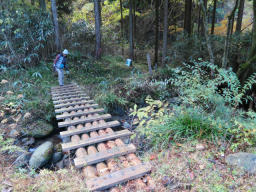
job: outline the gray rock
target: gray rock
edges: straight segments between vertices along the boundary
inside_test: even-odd
[[[14,163],[15,166],[18,167],[24,167],[28,165],[29,163],[29,161],[31,157],[32,153],[30,152],[26,152],[24,153],[17,158]]]
[[[130,124],[128,122],[124,122],[123,126],[126,130],[127,129],[131,128]]]
[[[24,138],[20,141],[22,142],[24,146],[29,146],[34,144],[35,143],[35,139],[32,137],[28,137]]]
[[[56,162],[56,167],[59,169],[63,169],[64,167],[64,161],[63,160],[59,161],[57,164]]]
[[[241,152],[233,154],[227,156],[225,160],[228,165],[236,166],[240,168],[242,168],[246,171],[252,174],[256,173],[256,154]]]
[[[52,157],[53,151],[53,143],[48,141],[39,146],[33,153],[29,161],[29,166],[32,168],[37,169],[42,167],[47,164]]]
[[[53,154],[52,161],[53,165],[54,164],[58,162],[62,159],[63,155],[62,152],[56,152]]]

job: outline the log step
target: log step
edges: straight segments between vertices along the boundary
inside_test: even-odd
[[[87,109],[93,107],[94,108],[98,107],[98,104],[90,104],[92,105],[81,106],[77,107],[67,108],[56,109],[55,112],[56,113],[60,113],[74,111]]]
[[[102,108],[98,109],[97,109],[86,111],[80,112],[76,112],[72,114],[71,113],[69,114],[56,115],[56,118],[57,120],[69,118],[82,116],[85,115],[96,113],[99,113],[104,112],[104,109]]]
[[[57,94],[52,94],[52,97],[64,96],[74,94],[72,95],[82,94],[86,94],[82,91],[76,91],[74,92],[68,92]]]
[[[118,121],[112,121],[108,122],[104,123],[106,124],[94,126],[88,127],[84,127],[80,129],[71,130],[60,132],[60,135],[62,138],[71,136],[76,135],[77,135],[90,132],[99,130],[109,128],[115,127],[120,125],[120,122]]]
[[[92,117],[77,119],[79,120],[72,120],[63,122],[59,122],[58,125],[59,128],[71,126],[75,125],[82,124],[95,121],[99,120],[103,120],[111,118],[111,115],[109,114],[103,114],[105,115],[100,115]]]
[[[81,168],[85,166],[90,165],[96,164],[100,162],[105,161],[111,158],[115,158],[120,156],[130,154],[128,153],[133,153],[136,151],[136,147],[132,144],[128,144],[130,145],[119,146],[121,147],[115,147],[109,150],[96,153],[91,155],[87,155],[81,158],[76,158],[74,159],[75,167],[77,168]]]
[[[62,150],[65,152],[82,147],[83,147],[95,144],[106,141],[119,138],[129,136],[133,133],[127,130],[121,130],[123,131],[119,131],[112,133],[87,139],[88,140],[81,140],[78,142],[72,142],[60,144],[62,145]]]
[[[55,101],[66,99],[74,98],[78,98],[88,96],[85,94],[70,94],[72,95],[62,96],[52,97],[52,100]]]
[[[63,104],[68,102],[79,101],[83,100],[90,99],[90,97],[77,97],[79,98],[74,98],[62,100],[53,101],[54,106],[55,105],[58,104],[62,104],[63,102]]]
[[[100,177],[87,180],[86,179],[86,184],[89,190],[91,191],[95,191],[104,190],[131,180],[139,178],[143,176],[151,171],[151,165],[148,163],[143,163],[141,164],[123,169]]]
[[[52,91],[54,89],[61,89],[74,86],[78,86],[76,85],[78,84],[73,83],[69,84],[61,86],[57,86],[51,87]]]
[[[68,88],[70,89],[57,90],[59,91],[53,90],[52,89],[51,94],[61,94],[67,92],[72,92],[81,91],[81,89],[79,88]]]
[[[56,110],[57,109],[67,107],[72,106],[86,104],[95,102],[92,100],[83,100],[81,101],[74,102],[72,103],[58,104],[54,106]]]

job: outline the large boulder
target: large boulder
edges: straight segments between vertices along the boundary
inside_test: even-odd
[[[29,125],[28,124],[24,130],[23,128],[23,130],[25,134],[26,135],[36,138],[43,138],[51,134],[54,129],[54,127],[46,122],[42,120],[37,120],[37,121]]]
[[[48,141],[39,146],[34,152],[31,157],[29,161],[29,166],[32,168],[37,169],[42,167],[47,164],[52,157],[53,153],[53,143]]]
[[[256,154],[241,152],[233,154],[227,156],[226,158],[226,162],[227,164],[232,166],[236,166],[243,169],[248,172],[252,174],[255,174],[256,172]]]

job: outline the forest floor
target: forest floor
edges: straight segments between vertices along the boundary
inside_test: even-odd
[[[28,169],[15,167],[13,163],[20,153],[18,149],[13,149],[13,143],[15,139],[9,138],[8,134],[14,121],[9,121],[16,118],[19,113],[23,115],[27,112],[34,114],[31,110],[41,111],[40,115],[44,115],[42,118],[49,122],[54,114],[50,102],[50,87],[57,84],[49,70],[52,64],[47,64],[45,67],[32,69],[24,74],[18,72],[14,76],[12,71],[5,74],[0,74],[0,80],[5,79],[9,82],[1,87],[0,95],[5,98],[0,101],[2,106],[14,110],[14,111],[1,119],[0,136],[0,188],[1,192],[14,191],[70,191],[74,192],[79,191],[86,191],[86,188],[83,176],[72,166],[55,170],[43,169],[38,172]],[[195,140],[182,143],[173,143],[169,145],[168,149],[162,150],[157,149],[141,150],[139,154],[143,161],[151,163],[153,168],[151,175],[157,185],[155,191],[217,191],[221,192],[230,191],[256,191],[255,176],[250,175],[242,170],[228,166],[225,162],[226,153],[230,153],[230,150],[222,151],[214,144],[207,141],[202,141]],[[99,70],[97,67],[92,67],[87,63],[82,63],[84,66],[82,70],[75,67],[70,71],[74,75],[68,77],[68,81],[75,81],[82,85],[86,86],[91,96],[97,95],[98,100],[107,110],[118,113],[120,109],[116,107],[115,103],[122,106],[127,104],[121,99],[115,97],[116,89],[112,90],[115,86],[121,82],[121,86],[129,86],[123,83],[135,77],[130,74],[138,73],[136,78],[143,79],[140,73],[126,68],[119,58],[111,65],[107,65],[103,71]],[[129,181],[125,189],[127,191],[141,191]],[[135,90],[129,97],[136,97],[136,92],[141,90]],[[108,62],[113,62],[107,57],[101,64]],[[248,149],[248,152],[256,153],[255,149]],[[14,92],[7,97],[6,96],[7,91]],[[146,66],[142,66],[140,71],[146,70]],[[17,97],[22,94],[22,98]],[[4,118],[8,120],[3,122]]]

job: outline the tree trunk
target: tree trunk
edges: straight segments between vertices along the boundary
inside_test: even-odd
[[[155,68],[157,68],[158,60],[158,55],[159,39],[159,0],[155,0],[155,51],[154,64]]]
[[[136,0],[133,0],[133,19],[134,23],[133,21],[133,28],[134,40],[135,42],[136,36]]]
[[[227,31],[227,35],[225,40],[224,53],[222,60],[222,66],[223,68],[227,68],[227,63],[229,48],[230,39],[232,32],[232,21],[234,20],[235,12],[237,8],[239,1],[240,0],[235,0],[235,5],[231,13],[228,17],[228,24]]]
[[[124,47],[123,43],[124,39],[124,33],[123,29],[124,31],[123,20],[123,9],[122,0],[120,0],[120,5],[121,19],[121,39],[122,53],[123,57],[124,55]]]
[[[134,59],[133,42],[133,11],[132,13],[133,9],[133,5],[132,1],[134,0],[129,0],[129,55],[130,59],[134,60],[132,59]]]
[[[95,55],[96,59],[99,59],[101,56],[101,15],[100,10],[101,12],[101,7],[100,0],[94,0],[94,6],[95,22],[95,26],[96,42],[96,48],[95,52],[96,51]]]
[[[46,9],[46,5],[45,0],[39,0],[39,5],[41,10],[45,11]]]
[[[244,7],[245,0],[240,0],[239,10],[238,11],[238,15],[236,29],[236,33],[240,33],[241,32],[242,24],[243,17]]]
[[[133,0],[133,45],[134,59],[135,62],[136,58],[136,51],[135,46],[136,48],[136,42],[135,44],[136,40],[135,42],[136,38],[136,29],[137,31],[136,26],[136,0]]]
[[[192,11],[192,0],[185,0],[185,13],[184,24],[184,28],[185,32],[189,35],[191,35],[192,31],[191,32],[191,27]]]
[[[204,18],[204,11],[202,10],[203,11],[203,15],[201,21],[202,25],[201,30],[201,35],[204,36],[205,32],[205,28],[204,23],[206,20],[207,28],[207,35],[208,33],[208,16],[207,1],[209,0],[203,0],[203,5],[205,10],[206,18]]]
[[[199,2],[198,8],[199,6],[198,17],[198,35],[200,33],[201,21],[201,6]]]
[[[204,4],[203,0],[200,0],[202,12],[203,13],[202,18],[204,31],[204,35],[206,40],[207,48],[209,53],[210,59],[210,61],[213,65],[214,63],[214,57],[213,53],[212,48],[208,34],[208,28],[207,13],[207,9],[205,7],[205,2]],[[213,72],[212,73],[213,75]]]
[[[34,7],[35,1],[36,0],[31,0],[31,5],[33,5]]]
[[[252,38],[252,45],[249,54],[249,56],[246,63],[242,64],[238,72],[238,74],[242,82],[243,83],[248,76],[255,72],[256,72],[256,64],[255,66],[256,60],[256,0],[253,0],[253,15],[254,13],[253,21]]]
[[[60,40],[59,28],[58,21],[58,17],[57,13],[56,2],[55,0],[51,0],[51,5],[52,15],[54,27],[55,33],[55,43],[57,51],[60,51],[61,47]]]
[[[211,33],[213,36],[215,27],[216,14],[217,0],[214,0],[214,4],[212,18],[212,22]]]
[[[164,24],[163,39],[163,47],[162,62],[163,66],[165,64],[167,53],[167,46],[168,30],[168,0],[164,0]]]
[[[152,70],[151,61],[150,55],[148,52],[146,56],[147,57],[147,61],[148,65],[149,73],[152,77],[153,74]]]

